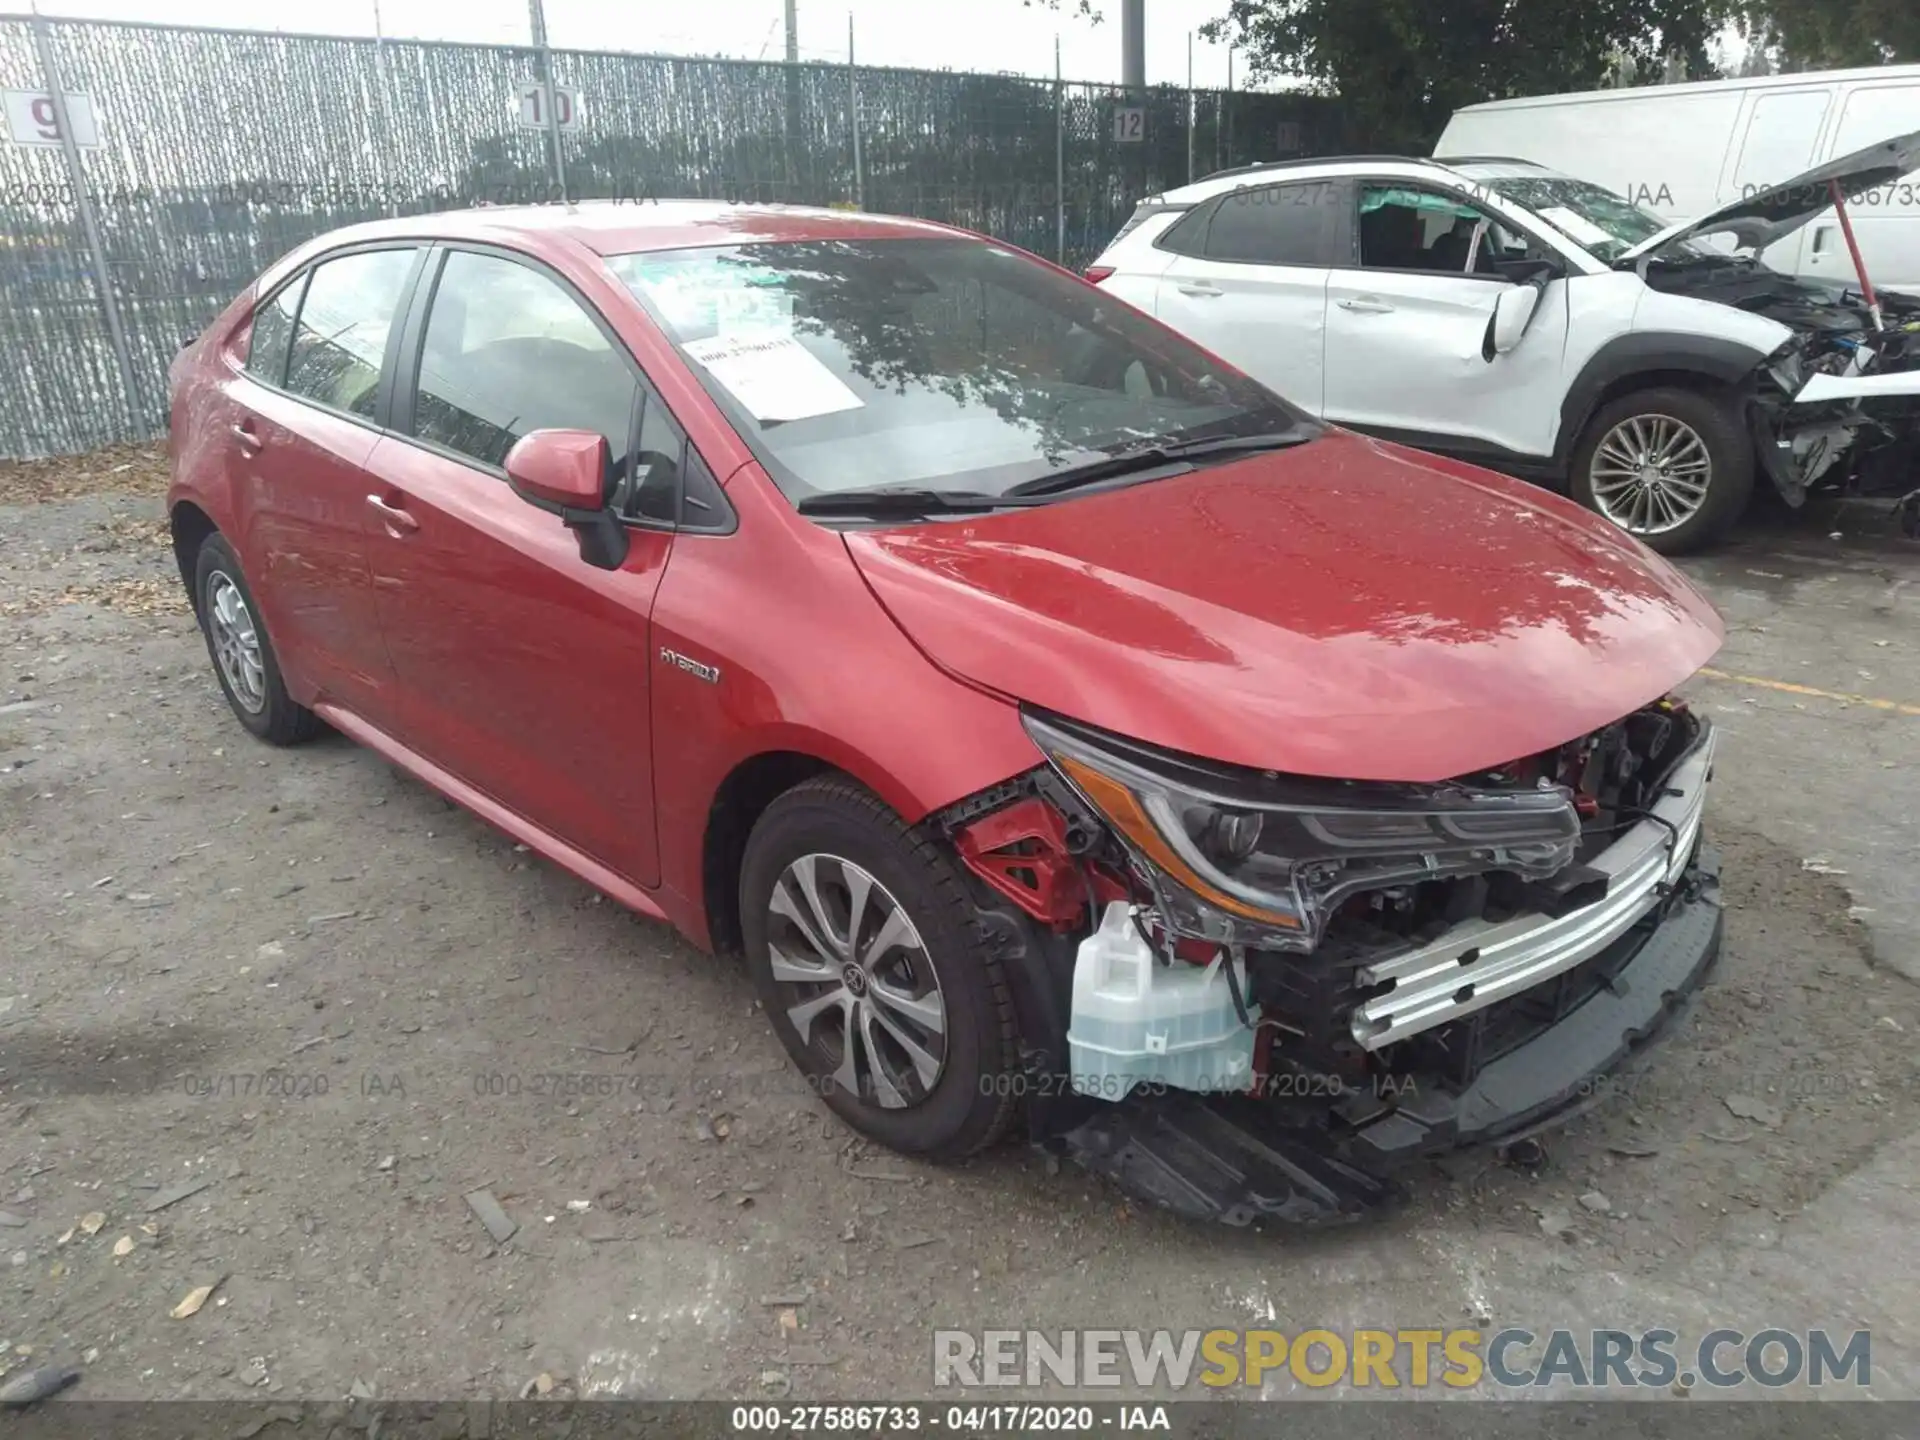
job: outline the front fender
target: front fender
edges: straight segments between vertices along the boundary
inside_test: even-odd
[[[1765,359],[1793,333],[1784,326],[1717,305],[1717,309],[1776,331],[1780,339],[1762,349],[1752,342],[1759,337],[1745,334],[1740,338],[1657,330],[1637,330],[1615,337],[1596,350],[1572,381],[1563,400],[1556,446],[1556,461],[1567,464],[1590,419],[1616,384],[1637,374],[1669,376],[1676,373],[1693,375],[1715,384],[1738,386],[1750,379]]]
[[[797,755],[843,771],[871,789],[909,823],[1042,763],[1013,703],[944,673],[912,644],[867,588],[838,533],[800,518],[753,466],[731,482],[741,522],[732,536],[678,536],[652,616],[650,662],[663,906],[690,936],[705,937],[704,844],[716,797],[731,774],[760,755]],[[710,681],[661,658],[663,650],[717,673]]]

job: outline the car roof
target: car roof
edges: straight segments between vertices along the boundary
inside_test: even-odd
[[[1484,181],[1529,177],[1542,177],[1552,179],[1571,179],[1563,172],[1529,161],[1504,157],[1478,157],[1469,159],[1444,159],[1435,162],[1469,179]]]
[[[365,223],[332,232],[324,237],[328,246],[401,238],[499,243],[537,251],[549,237],[570,241],[602,256],[703,246],[817,240],[928,238],[966,233],[930,222],[823,208],[681,199],[586,200],[578,203],[480,207]]]
[[[1412,178],[1424,175],[1447,178],[1494,179],[1526,174],[1552,175],[1556,173],[1526,161],[1501,157],[1475,157],[1460,160],[1398,155],[1361,154],[1270,162],[1221,171],[1153,198],[1163,206],[1193,205],[1223,193],[1271,180],[1334,178],[1357,174],[1374,174]]]

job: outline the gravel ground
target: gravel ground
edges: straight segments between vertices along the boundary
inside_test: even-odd
[[[130,451],[0,469],[0,1295],[0,1373],[56,1359],[82,1364],[87,1397],[339,1399],[353,1388],[417,1398],[509,1398],[543,1375],[560,1395],[851,1397],[926,1392],[933,1327],[994,1325],[1438,1324],[1474,1317],[1552,1324],[1555,1297],[1597,1275],[1630,1295],[1714,1254],[1739,1267],[1887,1142],[1911,1132],[1920,990],[1879,964],[1852,908],[1871,904],[1775,826],[1771,795],[1786,777],[1741,768],[1745,731],[1770,723],[1751,695],[1705,681],[1701,701],[1733,723],[1709,822],[1725,858],[1728,951],[1694,1015],[1619,1093],[1553,1141],[1537,1175],[1470,1153],[1431,1169],[1407,1206],[1359,1230],[1252,1235],[1181,1225],[1016,1145],[955,1170],[919,1165],[859,1144],[792,1078],[741,971],[626,913],[341,738],[286,752],[256,744],[227,715],[164,542],[155,455]],[[1854,709],[1790,781],[1803,798],[1842,782]],[[484,1188],[519,1228],[502,1244],[465,1197]],[[1879,651],[1888,674],[1914,674],[1909,613],[1898,649]],[[1904,764],[1871,783],[1912,788]]]

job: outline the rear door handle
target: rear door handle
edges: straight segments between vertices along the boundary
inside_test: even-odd
[[[420,523],[403,508],[385,501],[377,495],[368,495],[367,505],[377,513],[391,535],[397,538],[418,530]]]
[[[1395,309],[1393,305],[1372,296],[1361,296],[1341,300],[1337,302],[1340,308],[1356,313],[1375,314],[1393,313]]]
[[[249,457],[258,454],[264,443],[248,422],[236,422],[230,426],[230,431],[242,452]]]
[[[1181,294],[1195,297],[1214,298],[1222,296],[1224,292],[1206,280],[1177,282],[1177,289]]]

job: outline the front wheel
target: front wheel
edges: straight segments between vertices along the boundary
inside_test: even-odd
[[[780,1042],[827,1104],[853,1128],[897,1150],[938,1159],[964,1158],[1000,1138],[1015,1108],[1016,1030],[1011,997],[1000,963],[976,938],[968,892],[947,852],[850,779],[834,777],[808,781],[775,800],[760,817],[748,842],[739,891],[748,967]]]
[[[1573,497],[1662,554],[1680,554],[1713,542],[1744,512],[1753,488],[1755,464],[1751,441],[1726,405],[1698,392],[1675,388],[1656,388],[1630,394],[1608,404],[1593,418],[1576,452],[1570,481]]]

